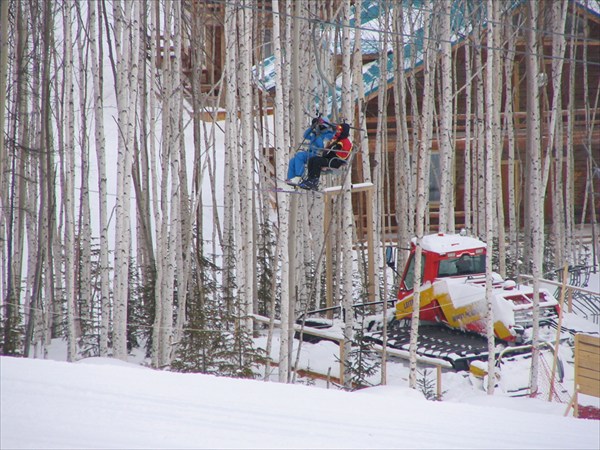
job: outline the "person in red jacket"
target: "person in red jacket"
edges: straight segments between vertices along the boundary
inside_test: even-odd
[[[347,163],[351,153],[352,148],[352,144],[349,138],[350,127],[347,123],[343,123],[336,126],[336,133],[327,147],[327,149],[322,155],[311,157],[308,162],[308,174],[307,179],[300,183],[299,187],[309,190],[317,190],[318,188],[321,170],[325,168],[338,168]]]

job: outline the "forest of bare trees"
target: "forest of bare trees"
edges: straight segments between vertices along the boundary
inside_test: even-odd
[[[345,312],[345,355],[351,352],[353,304],[395,296],[384,267],[385,244],[402,246],[432,231],[452,233],[462,228],[495,246],[487,268],[508,276],[529,272],[537,281],[563,266],[597,256],[580,238],[583,225],[597,239],[600,144],[600,8],[594,0],[524,2],[513,0],[409,0],[404,2],[364,0],[86,0],[5,0],[0,3],[0,342],[1,354],[44,358],[53,339],[66,340],[69,362],[91,356],[110,356],[125,360],[132,348],[143,348],[152,367],[247,377],[269,375],[273,328],[281,328],[278,353],[279,382],[294,380],[293,324],[302,313],[326,305],[326,297]],[[335,123],[350,122],[355,153],[352,170],[323,182],[342,186],[338,196],[274,193],[316,110]],[[372,217],[364,215],[365,202],[352,192],[352,182],[372,183]],[[267,352],[255,347],[256,315],[269,318]],[[370,219],[374,244],[367,253],[362,230]],[[327,280],[326,265],[332,266],[333,280]],[[375,279],[369,276],[368,264],[374,264]]]

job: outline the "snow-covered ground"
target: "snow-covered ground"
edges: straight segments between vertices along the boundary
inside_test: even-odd
[[[540,375],[540,395],[536,398],[511,396],[529,383],[530,359],[523,358],[501,365],[495,396],[489,396],[483,390],[484,381],[468,373],[444,370],[442,376],[442,401],[427,401],[421,391],[408,389],[408,366],[403,360],[392,360],[387,365],[387,385],[369,388],[354,392],[344,392],[322,380],[310,380],[311,386],[158,371],[142,366],[142,352],[132,353],[129,362],[100,358],[90,358],[74,363],[66,363],[66,344],[59,340],[50,346],[47,360],[0,357],[0,449],[87,448],[470,448],[527,448],[600,449],[600,421],[563,417],[574,387],[573,350],[565,343],[559,349],[563,370],[556,388],[560,401],[547,402],[547,376]],[[302,343],[299,367],[335,377],[339,376],[339,347],[330,341],[314,344]],[[597,332],[598,326],[568,313],[563,324],[576,329]],[[579,404],[600,407],[600,399],[580,395]],[[593,292],[600,291],[600,274],[593,274],[588,287]],[[543,351],[542,366],[552,366],[551,351]],[[271,354],[276,360],[279,342],[275,334]],[[429,381],[435,382],[435,370],[429,368]],[[264,347],[267,339],[260,337],[255,344]],[[374,384],[380,382],[380,373],[370,379]],[[278,379],[274,368],[269,379]],[[552,330],[548,330],[547,340],[553,339]],[[427,367],[421,364],[421,377]]]
[[[133,364],[98,358],[83,360],[78,363],[1,357],[1,449],[30,448],[300,448],[531,448],[600,449],[600,426],[598,421],[561,417],[562,406],[536,399],[471,394],[462,398],[437,402],[425,400],[420,392],[396,385],[371,388],[351,393],[332,389],[258,381],[230,379],[197,374],[183,374],[152,370]]]

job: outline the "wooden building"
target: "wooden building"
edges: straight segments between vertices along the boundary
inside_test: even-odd
[[[572,158],[573,209],[576,222],[596,223],[600,218],[600,93],[600,6],[593,8],[590,0],[569,0],[565,34],[566,43],[561,86],[562,109],[557,114],[562,127],[554,146],[566,158]],[[526,28],[517,18],[522,18],[528,2],[524,0],[515,0],[512,11],[515,34],[514,67],[511,78],[512,88],[509,92],[504,87],[500,121],[508,119],[506,110],[507,96],[512,97],[515,152],[514,168],[520,226],[523,226],[524,215],[527,142],[527,125]],[[224,18],[224,3],[205,0],[185,0],[184,12],[193,39],[201,43],[201,91],[209,103],[215,100],[221,88],[218,82],[223,72],[225,57]],[[456,229],[465,226],[465,164],[466,123],[470,120],[473,140],[476,123],[485,119],[477,116],[475,102],[483,101],[472,91],[472,111],[466,111],[465,87],[466,83],[465,55],[467,45],[472,59],[478,45],[472,41],[472,27],[466,26],[470,31],[452,43],[453,74],[456,94],[452,131],[452,142],[455,152],[455,191],[454,198]],[[552,48],[553,35],[550,24],[551,0],[541,0],[539,4],[540,14],[537,20],[536,31],[543,54],[540,74],[547,82],[541,86],[542,148],[547,149],[550,101],[553,97]],[[439,202],[439,168],[438,162],[439,138],[438,118],[436,116],[431,147],[432,162],[428,224],[430,232],[437,229]],[[394,87],[391,81],[387,86],[387,157],[389,186],[394,186],[397,124],[394,106]],[[378,117],[379,88],[368,91],[366,110],[371,159],[373,154]],[[386,236],[394,235],[397,227],[394,193],[390,192],[386,206]],[[198,46],[189,44],[183,52],[184,58],[183,70],[188,80],[187,92],[191,97],[191,76],[196,70],[192,49]],[[502,133],[502,172],[503,192],[507,189],[508,165],[508,135]],[[357,196],[354,207],[358,225],[366,221],[364,197]],[[257,5],[263,25],[269,26],[270,1],[260,1]],[[354,160],[352,178],[355,183],[363,182],[361,166],[363,162],[359,156]],[[421,89],[423,78],[421,65],[417,65],[413,73],[407,70],[405,76],[415,75],[417,89]],[[546,194],[546,220],[552,220],[552,190],[548,188]],[[409,138],[412,139],[415,119],[410,114],[405,117]],[[481,35],[481,60],[486,62],[485,25]],[[460,8],[466,5],[485,3],[456,1],[452,13],[461,13]],[[363,64],[377,64],[377,55],[364,54]],[[363,8],[377,7],[377,1],[363,0]],[[436,85],[436,111],[440,110],[439,85]],[[406,111],[412,111],[411,97],[407,95]],[[505,217],[508,217],[507,197],[505,192]],[[194,28],[194,21],[200,21],[204,26]],[[193,30],[202,30],[202,36],[198,36]],[[420,90],[415,97],[420,101],[422,97]]]
[[[570,1],[565,30],[566,42],[561,88],[562,109],[558,113],[559,132],[554,147],[565,159],[572,156],[573,208],[576,222],[597,223],[600,218],[600,96],[600,5],[595,9],[587,8],[585,2]],[[455,153],[455,222],[457,230],[465,226],[465,208],[464,204],[466,121],[471,120],[471,152],[473,148],[476,121],[486,119],[475,114],[475,102],[485,100],[472,91],[472,111],[466,112],[466,89],[465,46],[470,45],[470,57],[475,53],[474,44],[469,35],[452,45],[453,73],[456,93],[452,140]],[[506,118],[506,95],[512,95],[515,155],[514,168],[520,226],[524,225],[524,188],[527,148],[527,94],[525,28],[517,31],[511,92],[502,87],[503,103],[500,120],[503,124]],[[537,21],[540,50],[543,54],[539,69],[545,84],[540,87],[542,124],[542,152],[548,147],[549,126],[551,111],[549,99],[553,99],[552,46],[553,33],[549,31],[551,1],[540,2],[540,16]],[[436,117],[433,132],[428,223],[430,232],[437,230],[439,202],[439,175],[438,152],[440,147],[438,121]],[[387,88],[387,153],[389,185],[393,187],[395,179],[396,134],[398,130],[394,105],[394,86],[391,82]],[[367,127],[369,131],[371,158],[373,155],[378,116],[378,96],[382,93],[378,90],[367,99]],[[504,197],[505,219],[508,215],[507,197],[508,136],[503,132],[502,143],[502,174]],[[397,218],[392,191],[391,200],[386,206],[387,235],[395,235]],[[552,192],[549,181],[546,193],[545,214],[547,224],[552,220]],[[404,117],[412,146],[413,127],[416,122],[411,114]],[[353,181],[361,182],[361,161],[357,160],[353,169]],[[423,85],[422,65],[414,69],[417,87]],[[482,34],[481,61],[486,62],[485,30]],[[435,109],[440,112],[439,78],[436,86]],[[515,2],[521,4],[511,12],[516,18],[526,7],[525,2]],[[406,111],[412,111],[411,96],[406,95]],[[555,163],[552,159],[550,180],[554,177]],[[364,205],[355,204],[355,210],[364,211]],[[421,90],[417,96],[419,103],[422,99]],[[595,209],[595,217],[590,213]]]

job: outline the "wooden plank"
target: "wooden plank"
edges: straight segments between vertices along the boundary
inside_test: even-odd
[[[600,337],[593,336],[584,334],[577,334],[576,337],[577,341],[581,344],[586,344],[596,348],[596,351],[600,351]]]
[[[586,356],[588,357],[600,354],[600,347],[587,344],[580,341],[579,340],[578,350],[577,350],[582,356]]]
[[[600,355],[588,352],[583,352],[576,350],[575,360],[576,366],[582,368],[586,368],[592,370],[600,371]]]
[[[575,384],[576,392],[597,397],[600,397],[600,338],[593,336],[578,333],[575,337]]]
[[[579,367],[578,370],[578,376],[594,381],[595,379],[598,383],[600,380],[600,372],[596,371],[595,370],[581,367]]]
[[[579,393],[596,397],[600,397],[600,381],[596,380],[593,380],[585,378],[578,378],[579,382],[577,384],[577,389]]]

